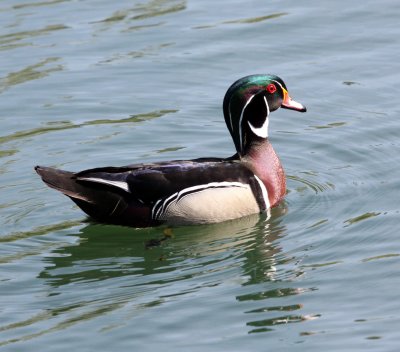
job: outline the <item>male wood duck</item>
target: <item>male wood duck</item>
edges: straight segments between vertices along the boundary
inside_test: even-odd
[[[285,84],[282,79],[274,75],[257,74],[244,77],[232,84],[224,97],[223,110],[225,121],[234,143],[237,153],[230,158],[203,158],[191,160],[128,165],[120,167],[106,167],[90,169],[75,173],[47,167],[36,166],[35,170],[46,184],[68,196],[89,216],[100,222],[137,227],[155,226],[160,224],[177,225],[203,224],[221,222],[265,211],[277,205],[286,193],[286,185],[283,167],[268,138],[269,114],[280,107],[305,113],[306,107],[290,98]]]

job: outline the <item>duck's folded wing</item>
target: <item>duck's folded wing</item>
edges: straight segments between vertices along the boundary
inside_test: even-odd
[[[124,193],[128,198],[133,198],[146,205],[151,207],[161,200],[165,200],[173,195],[180,196],[193,192],[203,191],[209,189],[225,188],[250,187],[262,209],[265,209],[265,188],[260,180],[248,169],[239,162],[220,159],[198,159],[189,161],[180,161],[164,163],[139,165],[132,165],[120,168],[109,167],[87,170],[76,174],[76,181],[83,183],[94,183]]]

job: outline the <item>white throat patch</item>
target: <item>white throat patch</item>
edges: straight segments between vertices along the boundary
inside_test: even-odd
[[[267,109],[267,115],[265,120],[262,126],[258,128],[253,126],[248,120],[248,123],[249,125],[254,134],[262,138],[266,138],[268,137],[269,117],[270,111],[268,103],[266,98],[264,95],[264,99]]]

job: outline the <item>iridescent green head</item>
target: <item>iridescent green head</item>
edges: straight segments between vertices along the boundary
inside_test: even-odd
[[[282,79],[274,75],[259,74],[244,77],[233,83],[226,93],[223,104],[224,117],[238,153],[242,156],[250,142],[258,138],[268,138],[268,133],[269,113],[281,107],[298,111],[305,112],[306,108],[301,104],[294,101],[290,97],[285,84]]]

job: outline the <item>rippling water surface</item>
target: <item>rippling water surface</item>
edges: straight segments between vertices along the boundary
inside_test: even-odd
[[[124,350],[157,351],[258,351],[262,350],[353,351],[397,351],[400,334],[399,304],[400,276],[399,204],[400,156],[399,150],[400,6],[397,0],[368,1],[232,1],[150,0],[134,1],[7,0],[0,3],[0,195],[0,348],[9,351]],[[258,72],[275,73],[284,78],[292,95],[309,108],[305,115],[282,109],[272,115],[270,136],[287,172],[288,194],[284,202],[268,216],[257,216],[211,226],[174,228],[171,238],[149,247],[162,237],[162,229],[134,229],[90,223],[68,199],[47,188],[32,170],[35,164],[49,165],[72,170],[145,161],[231,155],[234,149],[222,117],[222,98],[228,86],[239,77]]]

